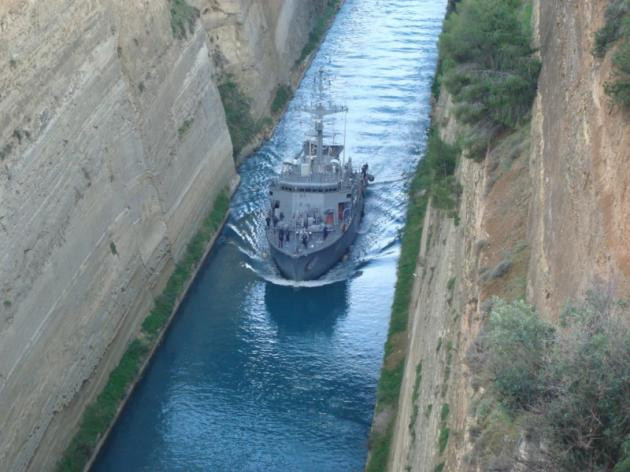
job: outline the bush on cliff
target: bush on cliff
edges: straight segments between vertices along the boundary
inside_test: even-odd
[[[541,320],[531,306],[522,301],[508,303],[497,299],[494,304],[483,340],[488,353],[485,363],[485,369],[500,397],[506,405],[512,408],[529,408],[539,398],[541,369],[543,365],[543,355],[552,339],[553,329],[549,324]]]
[[[171,0],[170,3],[171,27],[174,39],[185,39],[188,35],[193,33],[195,23],[200,14],[198,9],[189,5],[185,0]]]
[[[285,106],[292,96],[292,89],[290,85],[282,84],[277,87],[271,106],[271,111],[274,115],[283,110]]]
[[[628,34],[624,37],[624,41],[615,52],[613,56],[613,64],[615,77],[613,81],[605,84],[605,91],[616,103],[630,107],[630,18],[625,21],[629,23],[627,28]]]
[[[493,407],[494,411],[507,410],[508,414],[502,416],[504,423],[517,423],[525,425],[529,436],[541,438],[546,450],[541,452],[547,467],[561,471],[592,470],[624,470],[628,450],[624,443],[630,435],[630,332],[628,313],[630,305],[627,301],[614,301],[602,290],[592,290],[583,303],[569,306],[562,315],[560,328],[556,329],[538,317],[534,309],[520,300],[509,304],[496,301],[485,331],[478,340],[483,356],[481,375],[491,387],[490,394],[502,405]]]
[[[448,15],[454,11],[457,7],[457,4],[460,3],[461,0],[448,0],[447,7],[447,15]]]
[[[604,26],[596,33],[593,54],[597,57],[603,58],[607,51],[618,40],[619,44],[612,58],[614,79],[606,83],[604,87],[605,93],[611,97],[615,103],[626,106],[630,106],[630,0],[610,0],[604,14],[605,18]]]
[[[622,35],[622,29],[624,16],[630,13],[630,0],[610,0],[605,11],[604,18],[604,26],[597,31],[595,35],[595,44],[593,50],[593,54],[598,57],[603,57],[610,45],[619,39]]]
[[[242,91],[231,75],[227,76],[218,86],[224,109],[227,123],[232,142],[234,157],[238,156],[241,151],[262,129],[262,121],[255,120],[251,113],[251,100]]]
[[[321,14],[316,19],[315,24],[309,34],[309,39],[303,48],[300,56],[296,62],[296,65],[300,63],[317,48],[326,31],[327,26],[340,7],[341,3],[341,0],[326,0],[324,8]]]
[[[456,205],[458,198],[461,193],[461,187],[454,175],[457,164],[457,158],[460,152],[458,148],[448,144],[441,139],[436,131],[432,129],[429,134],[427,150],[423,159],[421,170],[421,186],[425,190],[433,197],[432,203],[434,207],[446,210],[452,210]]]
[[[558,463],[566,470],[586,470],[598,467],[609,469],[622,458],[623,441],[630,433],[630,323],[628,301],[615,301],[603,290],[592,290],[583,304],[569,306],[563,315],[561,327],[547,356],[543,380],[546,397],[542,397],[539,404],[552,432],[552,440],[558,453]]]
[[[479,136],[490,134],[490,139],[503,129],[514,129],[527,120],[537,89],[537,81],[541,66],[530,44],[531,32],[530,22],[531,6],[527,0],[462,0],[445,22],[439,45],[441,62],[441,82],[452,96],[456,105],[455,114],[461,123],[487,130]],[[473,148],[475,143],[468,143],[467,148]]]

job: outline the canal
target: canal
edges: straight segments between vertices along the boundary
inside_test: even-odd
[[[430,91],[437,55],[436,45],[447,0],[347,0],[342,8],[287,111],[270,140],[240,168],[241,184],[233,199],[229,221],[197,277],[161,345],[95,463],[93,471],[361,471],[364,467],[377,383],[392,302],[399,245],[399,232],[404,222],[406,202],[405,187],[423,151],[430,113]],[[326,71],[328,99],[348,108],[346,146],[356,166],[367,162],[376,179],[367,194],[365,219],[349,258],[320,280],[297,286],[281,279],[268,257],[263,229],[267,184],[279,172],[283,159],[298,151],[312,124],[300,108],[314,99],[313,78],[319,69]],[[327,128],[343,139],[343,118]]]

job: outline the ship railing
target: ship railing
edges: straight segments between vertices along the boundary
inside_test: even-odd
[[[296,223],[282,227],[275,226],[271,226],[267,229],[273,236],[272,241],[279,247],[287,252],[291,252],[295,254],[306,254],[315,250],[318,250],[336,241],[336,236],[339,231],[344,232],[351,226],[353,219],[350,215],[340,226],[336,225],[316,225],[306,228]],[[302,237],[305,233],[307,236],[307,244],[305,248]],[[287,242],[287,232],[290,236]],[[280,236],[282,230],[283,237]]]
[[[297,254],[307,253],[321,248],[335,241],[335,237],[338,227],[327,225],[326,236],[323,228],[313,228],[309,229],[301,228],[293,228],[289,229],[276,227],[272,227],[268,228],[272,235],[274,244],[285,251]],[[303,238],[305,234],[307,237],[307,243],[305,248]],[[289,239],[287,242],[287,234],[289,234]]]
[[[289,172],[281,174],[279,181],[290,183],[333,183],[338,182],[343,180],[340,175],[336,174],[313,173],[307,176],[303,176],[298,172]]]

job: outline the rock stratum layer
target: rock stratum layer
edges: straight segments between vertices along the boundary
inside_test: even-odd
[[[484,314],[491,308],[488,302],[494,295],[510,300],[524,296],[545,317],[554,324],[568,299],[580,299],[597,281],[603,281],[616,296],[625,297],[630,289],[630,207],[627,196],[630,185],[630,111],[612,104],[602,85],[611,79],[611,53],[601,60],[592,55],[594,34],[603,24],[607,0],[556,2],[534,1],[534,29],[543,65],[537,97],[533,107],[531,126],[501,140],[480,164],[463,158],[456,174],[463,187],[457,220],[431,207],[426,214],[409,321],[409,351],[405,367],[388,468],[393,471],[482,471],[489,460],[502,470],[527,471],[528,443],[519,430],[501,431],[494,441],[515,441],[522,463],[503,467],[500,457],[481,457],[475,447],[475,435],[480,433],[473,414],[473,402],[481,386],[472,386],[474,378],[466,356],[483,325]],[[453,142],[459,126],[452,115],[453,105],[443,91],[433,118],[445,140]],[[494,278],[493,271],[507,257],[512,263],[507,274]],[[443,452],[438,444],[446,438]]]
[[[51,470],[76,428],[83,409],[102,386],[140,324],[202,218],[207,214],[216,194],[235,178],[232,146],[216,81],[229,72],[250,96],[256,115],[263,116],[278,85],[286,82],[308,36],[316,11],[310,0],[199,0],[189,2],[201,12],[185,38],[173,38],[169,1],[142,2],[57,0],[34,2],[10,0],[0,4],[0,184],[0,436],[0,470]]]

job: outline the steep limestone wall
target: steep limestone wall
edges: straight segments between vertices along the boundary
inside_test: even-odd
[[[425,217],[420,252],[415,272],[416,278],[410,309],[409,330],[409,351],[405,366],[389,467],[393,471],[431,471],[440,466],[446,471],[474,470],[469,454],[472,448],[470,428],[474,423],[469,415],[475,392],[471,384],[471,373],[465,360],[468,351],[482,326],[487,300],[496,295],[510,300],[524,296],[529,250],[526,243],[528,210],[532,185],[528,173],[529,129],[524,129],[488,154],[482,164],[462,157],[456,176],[463,187],[457,219],[449,218],[446,213],[430,206]],[[453,106],[444,92],[437,106],[434,123],[439,123],[443,140],[454,141],[459,126],[451,113]],[[508,252],[512,261],[511,271],[499,279],[483,276],[501,262]],[[445,449],[440,454],[438,437],[448,429],[449,433]]]
[[[247,96],[252,99],[253,113],[256,119],[269,113],[269,106],[274,97],[275,90],[278,84],[289,84],[291,77],[291,72],[307,41],[316,16],[321,10],[323,2],[310,0],[270,0],[263,2],[255,0],[197,0],[195,4],[201,10],[201,18],[208,35],[212,58],[217,72],[222,75],[229,74],[235,78]]]
[[[98,392],[132,336],[217,193],[235,177],[231,143],[218,90],[214,80],[227,66],[216,67],[218,52],[229,59],[230,72],[249,87],[261,115],[278,83],[284,81],[308,36],[311,8],[298,1],[198,1],[202,18],[186,38],[173,39],[169,2],[146,2],[54,0],[43,2],[8,1],[0,3],[0,258],[0,425],[0,470],[51,470],[70,438],[87,402]],[[209,19],[229,10],[221,25]]]
[[[601,61],[591,54],[595,31],[601,27],[607,0],[583,1],[536,1],[534,7],[535,31],[543,66],[530,127],[501,140],[480,165],[464,158],[456,174],[464,189],[459,208],[459,226],[443,213],[431,208],[426,215],[410,314],[410,346],[404,374],[389,470],[396,471],[467,471],[483,471],[490,462],[502,470],[525,471],[528,464],[501,463],[502,457],[483,457],[491,448],[475,450],[476,435],[481,433],[473,411],[475,402],[483,392],[483,385],[475,385],[466,354],[483,325],[493,294],[509,300],[524,296],[545,316],[554,322],[568,299],[580,298],[596,279],[605,281],[620,296],[626,296],[630,287],[630,206],[626,198],[630,182],[630,112],[611,104],[602,87],[611,76],[611,54]],[[527,458],[527,442],[518,428],[496,430],[494,453],[505,443],[505,452]],[[442,93],[434,121],[447,141],[456,135],[457,124],[449,115],[452,106]],[[507,275],[494,279],[486,274],[509,254],[512,265]],[[443,452],[439,452],[439,434],[448,427],[448,441]],[[445,421],[440,417],[445,403],[449,412]]]
[[[534,189],[531,211],[531,228],[532,262],[529,275],[528,299],[553,319],[567,298],[580,296],[597,278],[610,282],[619,295],[626,295],[630,286],[630,207],[627,193],[630,186],[630,174],[626,171],[630,162],[630,112],[612,105],[604,92],[604,83],[611,79],[611,53],[602,61],[591,54],[595,33],[603,24],[603,13],[608,0],[556,2],[538,1],[536,7],[540,20],[537,28],[543,67],[539,82],[539,93],[533,116],[533,147],[530,166]]]

